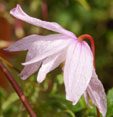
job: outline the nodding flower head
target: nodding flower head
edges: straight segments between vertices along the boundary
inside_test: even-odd
[[[98,78],[95,71],[94,64],[93,66],[94,60],[94,54],[91,50],[89,45],[83,40],[83,36],[79,37],[79,39],[71,32],[65,29],[61,26],[58,24],[54,22],[48,22],[37,19],[27,15],[21,8],[19,4],[17,7],[11,10],[10,13],[12,15],[18,19],[19,19],[39,27],[56,32],[60,33],[58,34],[52,34],[45,36],[38,35],[34,34],[23,38],[12,45],[8,48],[5,50],[12,51],[23,51],[28,50],[25,63],[21,64],[24,65],[24,69],[20,72],[21,79],[25,80],[26,79],[35,72],[39,69],[38,75],[37,76],[37,80],[40,84],[45,78],[47,73],[48,73],[53,70],[57,67],[64,61],[65,61],[64,69],[63,70],[64,82],[66,94],[66,99],[70,101],[75,105],[83,94],[88,105],[91,107],[88,100],[87,95],[89,95],[94,105],[95,104],[104,117],[106,114],[106,98],[104,89],[102,84]]]

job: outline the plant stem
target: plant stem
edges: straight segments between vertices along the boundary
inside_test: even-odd
[[[7,78],[11,84],[12,86],[15,90],[20,98],[20,99],[24,105],[26,109],[30,115],[32,117],[37,117],[35,113],[28,102],[21,89],[17,83],[16,81],[11,74],[0,60],[0,67],[1,67],[3,72],[4,72],[7,77]]]
[[[42,9],[42,17],[44,21],[45,19],[45,22],[48,18],[48,8],[46,0],[42,0],[42,7],[41,5]]]
[[[93,59],[94,65],[95,68],[95,46],[93,37],[88,34],[84,34],[80,36],[79,35],[79,40],[81,40],[86,39],[86,38],[90,40],[91,46],[92,51],[94,60]]]
[[[98,108],[96,106],[97,113],[97,117],[100,117],[100,113]]]

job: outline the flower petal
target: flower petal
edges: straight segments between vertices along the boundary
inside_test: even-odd
[[[66,99],[73,102],[73,104],[76,104],[80,97],[82,96],[86,89],[88,85],[91,78],[93,67],[93,56],[91,51],[90,48],[86,42],[82,42],[76,41],[77,42],[73,42],[70,46],[67,52],[66,61],[64,68],[64,80],[66,92]]]
[[[53,55],[49,57],[44,60],[42,65],[40,69],[38,75],[37,80],[40,84],[45,78],[47,73],[48,73],[57,67],[64,61],[65,57],[65,53],[66,53],[64,49],[61,53],[60,51],[60,55],[59,53],[55,55]]]
[[[47,44],[51,42],[49,41],[53,42],[52,41],[63,38],[64,39],[66,39],[68,37],[62,34],[52,34],[45,36],[37,35],[33,35],[27,36],[23,38],[22,39],[17,41],[13,44],[4,50],[11,51],[20,51],[27,50],[31,47],[34,47],[32,45],[34,42],[39,44],[37,45],[40,46],[42,48],[41,46],[46,44],[47,42]]]
[[[53,31],[57,32],[62,33],[71,37],[76,38],[76,36],[71,32],[67,30],[66,30],[58,24],[54,22],[51,22],[43,21],[39,19],[34,18],[29,16],[24,12],[19,4],[15,7],[17,8],[13,8],[10,12],[10,14],[19,19],[27,22],[34,25],[47,29]]]
[[[26,79],[31,75],[37,71],[38,71],[39,68],[42,62],[43,61],[41,61],[28,65],[26,65],[19,75],[21,76],[21,79],[25,80]],[[33,56],[32,54],[27,54],[26,59],[26,61],[30,60]]]
[[[29,35],[31,36],[27,36],[22,39],[18,41],[17,41],[13,44],[4,50],[11,51],[19,51],[28,50],[32,43],[36,41],[38,41],[38,39],[39,39],[43,36],[33,35]]]
[[[100,80],[99,80],[97,75],[96,74],[95,70],[94,68],[91,80],[87,89],[89,95],[93,103],[94,104],[98,107],[100,112],[102,113],[103,117],[105,117],[107,109],[106,99],[106,95],[104,89],[104,88]]]
[[[91,108],[92,108],[92,107],[89,101],[87,91],[85,91],[83,96],[84,96],[85,101],[87,105]]]
[[[21,71],[20,75],[22,80],[24,80],[28,78],[30,76],[37,71],[38,71],[39,68],[41,64],[41,62],[36,62],[38,63],[34,63],[30,65],[26,65],[22,71]]]
[[[40,42],[35,42],[33,43],[31,48],[29,49],[28,54],[31,55],[32,55],[32,59],[31,59],[25,63],[22,64],[24,65],[28,65],[39,61],[45,58],[61,51],[65,48],[71,43],[72,39],[67,38],[69,37],[63,36],[58,36],[56,39],[56,36],[52,36],[54,37],[52,41],[50,38],[52,37],[49,36],[45,36],[49,38],[46,40],[40,40]],[[61,35],[63,34],[58,34]]]

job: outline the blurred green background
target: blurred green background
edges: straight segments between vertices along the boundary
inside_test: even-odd
[[[2,49],[9,46],[9,45],[25,36],[32,34],[40,34],[44,35],[54,33],[26,23],[13,18],[9,13],[10,10],[15,7],[18,2],[25,12],[31,16],[39,18],[44,20],[57,22],[65,28],[73,32],[78,36],[85,34],[89,34],[94,37],[96,52],[96,67],[97,73],[105,88],[107,94],[108,104],[108,110],[107,117],[113,117],[113,89],[111,89],[113,86],[113,0],[0,0],[0,56],[6,65],[9,70],[17,81],[22,89],[25,95],[28,99],[34,110],[37,114],[38,117],[96,117],[96,110],[94,105],[93,109],[89,109],[85,103],[83,97],[80,100],[77,105],[73,106],[71,102],[66,101],[63,81],[62,70],[62,65],[47,75],[46,80],[41,84],[36,83],[36,78],[37,72],[28,79],[26,81],[20,80],[19,76],[17,71],[6,64],[6,60],[21,71],[22,69],[21,63],[25,61],[26,52],[18,52],[12,53],[6,52]],[[0,68],[0,117],[29,117],[29,116],[19,99],[12,87],[8,82],[4,74]]]

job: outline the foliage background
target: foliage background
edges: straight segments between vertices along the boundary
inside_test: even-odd
[[[111,89],[113,86],[113,0],[0,0],[0,56],[9,62],[21,71],[22,67],[20,63],[24,62],[25,58],[26,52],[10,53],[4,51],[3,48],[20,39],[25,36],[32,34],[40,34],[45,35],[54,32],[51,32],[15,19],[9,15],[9,11],[16,6],[18,2],[24,10],[26,12],[33,17],[35,17],[49,21],[57,22],[65,28],[73,32],[78,36],[86,33],[91,35],[94,37],[96,49],[96,65],[97,73],[105,88],[107,94],[108,104],[108,110],[107,117],[113,117],[113,89]],[[41,84],[36,83],[36,78],[37,72],[25,81],[20,80],[19,75],[18,77],[18,72],[13,69],[6,64],[7,67],[19,84],[29,101],[36,113],[38,117],[87,117],[96,117],[96,110],[93,105],[93,109],[89,109],[85,103],[82,97],[76,106],[72,106],[71,102],[66,101],[62,74],[62,70],[61,65],[55,70],[48,74],[46,80]],[[0,117],[21,117],[25,116],[25,117],[29,116],[20,101],[14,90],[5,77],[4,73],[0,69]]]

